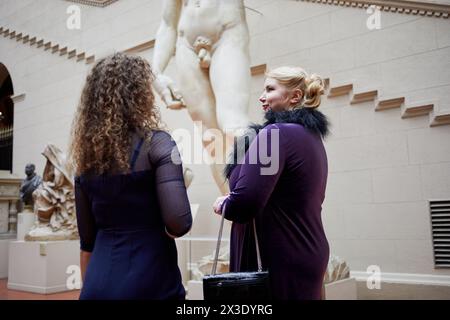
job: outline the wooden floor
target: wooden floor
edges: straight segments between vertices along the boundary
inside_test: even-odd
[[[9,290],[7,287],[7,279],[0,279],[0,300],[77,300],[79,296],[80,291],[78,290],[70,291],[61,293],[49,294],[39,294],[21,291],[13,290]]]

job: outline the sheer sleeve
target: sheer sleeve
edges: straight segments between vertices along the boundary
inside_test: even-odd
[[[148,156],[153,169],[155,171],[157,196],[163,220],[168,234],[173,237],[181,237],[189,231],[192,225],[192,218],[190,206],[184,181],[183,172],[180,155],[176,145],[168,133],[161,131],[155,131],[151,140]]]
[[[97,229],[93,214],[92,214],[90,201],[81,186],[80,177],[75,177],[75,198],[76,210],[77,222],[78,230],[80,238],[80,249],[87,252],[92,252],[94,248]]]
[[[257,213],[264,209],[274,189],[283,170],[285,161],[285,149],[282,144],[281,131],[274,123],[261,130],[251,144],[245,156],[245,160],[242,164],[235,184],[229,195],[224,202],[225,218],[240,223],[245,223],[253,219]]]

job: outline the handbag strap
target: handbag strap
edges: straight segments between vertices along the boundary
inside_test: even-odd
[[[213,265],[211,274],[215,276],[216,273],[218,258],[222,236],[223,227],[225,215],[225,210],[226,202],[224,202],[222,209],[221,216],[221,220],[218,237]],[[256,230],[255,219],[253,219],[252,222],[255,240],[256,251],[258,268],[258,272],[262,272],[262,266],[259,247],[257,235]]]

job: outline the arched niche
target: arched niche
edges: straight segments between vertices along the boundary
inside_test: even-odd
[[[12,80],[9,72],[5,65],[0,62],[0,170],[6,170],[12,172],[13,133],[14,115],[14,103],[12,99],[14,92]]]

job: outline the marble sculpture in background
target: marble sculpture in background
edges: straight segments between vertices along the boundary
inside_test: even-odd
[[[35,224],[25,237],[25,240],[30,241],[70,240],[79,238],[76,221],[74,194],[73,177],[70,175],[66,165],[66,157],[56,146],[49,144],[42,153],[47,160],[44,171],[42,184],[34,191],[33,196],[35,202],[34,211],[37,216],[37,220]]]
[[[42,181],[41,177],[35,173],[35,165],[31,163],[26,165],[25,170],[26,178],[22,182],[20,189],[20,197],[24,207],[28,209],[33,210],[34,201],[33,198],[33,192],[38,188]]]
[[[203,146],[213,163],[211,167],[214,180],[223,194],[229,191],[222,174],[225,161],[237,130],[246,128],[249,123],[247,112],[251,88],[250,83],[249,33],[245,13],[244,0],[236,0],[219,1],[213,0],[164,0],[162,21],[157,32],[152,65],[156,78],[153,85],[169,109],[186,108],[192,120],[201,123],[203,133],[209,129],[215,129],[211,136],[205,135],[202,140]],[[178,83],[163,73],[172,57],[175,56]]]

